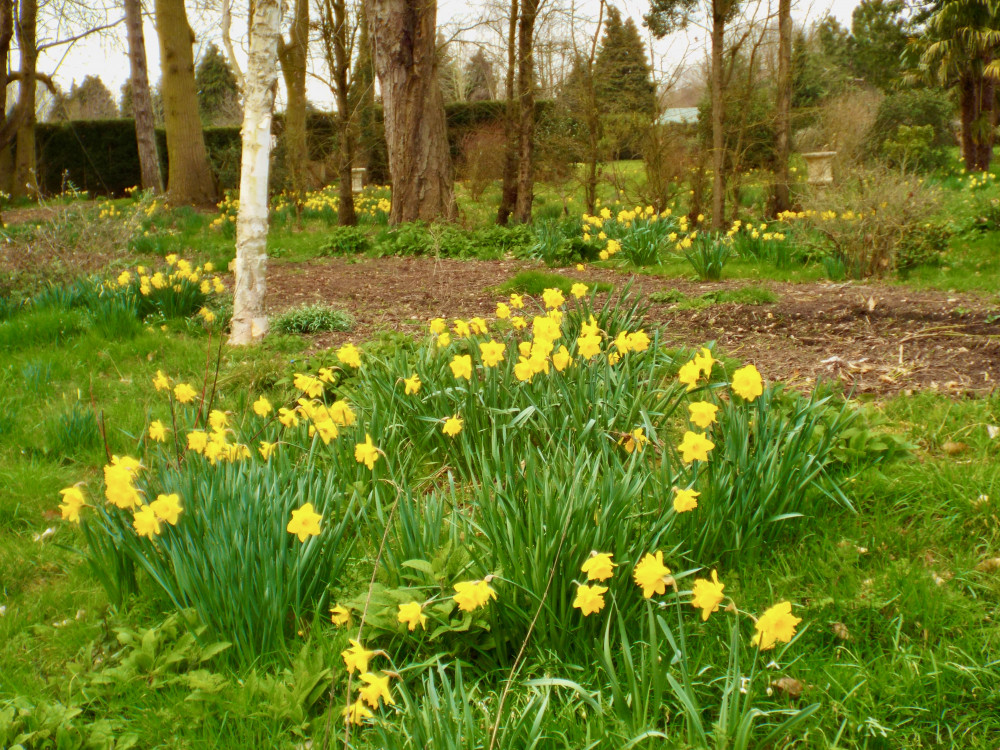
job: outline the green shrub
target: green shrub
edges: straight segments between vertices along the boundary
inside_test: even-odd
[[[329,232],[326,240],[319,250],[319,254],[324,256],[339,255],[350,255],[365,252],[372,246],[367,233],[357,227],[338,227],[332,228]]]
[[[289,309],[276,316],[272,321],[271,326],[272,330],[278,333],[293,334],[311,334],[329,331],[348,331],[353,327],[354,321],[353,317],[346,311],[319,304],[312,304]]]
[[[948,149],[956,143],[951,123],[953,118],[954,108],[946,91],[929,88],[903,89],[888,95],[880,102],[876,118],[866,136],[868,154],[872,156],[892,156],[892,146],[888,155],[886,151],[886,144],[899,136],[900,126],[912,127],[930,127],[931,137],[911,166],[921,169],[930,169],[944,165],[948,158]]]

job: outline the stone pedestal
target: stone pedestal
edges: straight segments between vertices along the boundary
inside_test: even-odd
[[[813,185],[826,186],[832,184],[833,180],[833,160],[837,153],[836,151],[821,151],[801,154],[807,165],[807,180],[808,184]]]
[[[351,173],[352,192],[355,194],[362,192],[364,188],[364,180],[366,173],[366,168],[362,167],[358,167],[356,168],[352,168]]]

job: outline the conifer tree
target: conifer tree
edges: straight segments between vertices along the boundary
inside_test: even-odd
[[[652,118],[656,111],[655,90],[645,46],[634,22],[630,17],[623,22],[620,11],[609,5],[604,33],[595,63],[595,94],[602,111],[608,113],[639,114]]]
[[[233,126],[240,124],[242,113],[239,90],[236,78],[223,54],[213,42],[208,48],[197,66],[195,77],[198,93],[199,114],[204,126]]]

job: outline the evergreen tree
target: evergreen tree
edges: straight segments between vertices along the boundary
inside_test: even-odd
[[[651,67],[648,61],[645,46],[634,22],[630,17],[623,23],[620,10],[609,5],[604,33],[595,63],[595,94],[602,111],[611,114],[624,114],[643,115],[652,119],[656,110],[655,87],[651,77]]]
[[[236,79],[225,57],[214,43],[209,46],[198,65],[195,73],[200,117],[204,126],[226,126],[239,125],[242,119],[242,111],[239,91]]]
[[[868,84],[884,90],[894,87],[902,77],[901,57],[906,47],[908,38],[905,20],[903,16],[904,6],[902,0],[863,0],[853,11],[850,42],[848,46],[851,69],[855,77],[863,80]]]
[[[50,119],[57,120],[92,120],[115,119],[120,116],[112,94],[107,88],[99,76],[87,75],[79,86],[74,82],[68,94],[58,96],[51,110]]]
[[[468,101],[484,101],[492,99],[496,83],[493,67],[481,49],[478,49],[466,63],[464,75]]]

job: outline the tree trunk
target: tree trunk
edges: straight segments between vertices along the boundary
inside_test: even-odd
[[[535,23],[541,0],[523,0],[518,29],[518,54],[519,144],[517,171],[517,194],[514,218],[520,223],[530,223],[532,218],[534,167],[535,92],[533,41]]]
[[[284,120],[284,139],[286,163],[291,189],[298,204],[307,186],[308,145],[306,123],[306,91],[307,51],[309,28],[309,0],[296,0],[287,44],[279,38],[278,53],[287,94],[287,101]]]
[[[267,335],[268,322],[264,309],[266,286],[266,245],[268,229],[268,185],[271,144],[271,127],[278,73],[278,48],[281,14],[281,0],[257,0],[250,27],[250,47],[245,80],[241,172],[236,244],[234,302],[229,343],[234,346],[248,344]]]
[[[979,132],[976,170],[984,172],[989,170],[991,162],[995,135],[996,83],[992,77],[984,77],[979,88],[980,108],[979,115],[982,121],[982,127]]]
[[[12,0],[0,0],[0,134],[4,131],[6,123],[8,71],[10,47],[14,32],[13,9]],[[10,171],[11,167],[8,143],[0,137],[0,191],[9,191]]]
[[[155,0],[155,13],[161,60],[161,85],[168,154],[168,197],[173,204],[212,205],[217,199],[217,191],[214,177],[209,164],[198,108],[192,47],[194,36],[187,19],[183,0]]]
[[[148,77],[140,0],[124,0],[131,72],[130,84],[141,175],[141,185],[143,189],[150,189],[158,193],[164,192],[155,137],[153,112]]]
[[[453,219],[456,214],[444,105],[438,81],[436,38],[436,0],[364,0],[374,46],[376,71],[380,82],[384,107],[385,131],[392,192],[391,224],[417,220]]]
[[[506,73],[505,90],[506,105],[504,123],[505,144],[501,199],[498,209],[497,224],[507,225],[516,205],[517,199],[517,156],[519,151],[517,102],[515,92],[517,57],[516,37],[519,12],[519,0],[511,0],[508,33],[508,64]]]
[[[17,130],[14,175],[11,193],[13,197],[37,196],[36,162],[35,155],[36,91],[37,45],[36,40],[37,0],[20,0],[20,15],[16,30],[18,45],[20,53],[20,77],[18,107],[20,120]]]
[[[340,226],[354,226],[357,222],[353,197],[352,170],[354,159],[352,124],[352,113],[349,100],[348,77],[350,58],[347,41],[348,31],[346,0],[328,0],[333,7],[333,46],[334,78],[338,116],[338,130],[340,150],[340,161],[338,183],[338,222]]]
[[[976,88],[974,80],[968,75],[963,75],[959,82],[959,96],[961,127],[961,149],[966,171],[974,172],[977,160],[975,139],[973,131],[976,118]]]
[[[776,155],[775,183],[774,187],[772,213],[774,215],[790,210],[789,169],[791,118],[792,77],[791,72],[792,24],[790,13],[791,0],[779,0],[778,20],[779,24],[779,45],[778,68]]]
[[[724,126],[725,120],[723,55],[724,51],[725,12],[722,0],[713,0],[712,7],[711,74],[712,132],[712,164],[713,172],[712,195],[712,230],[721,231],[725,226],[725,137]]]

